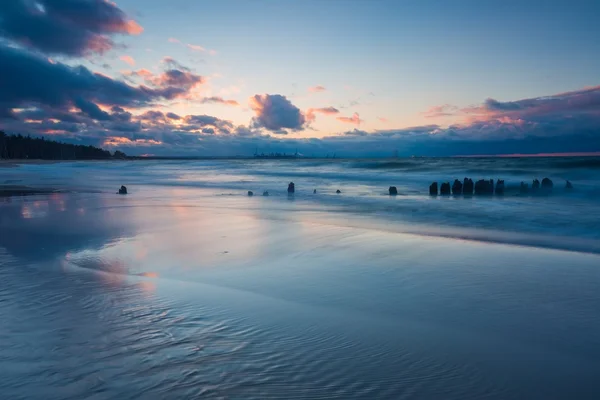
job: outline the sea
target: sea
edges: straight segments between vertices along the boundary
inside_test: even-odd
[[[39,188],[39,195],[0,197],[0,399],[106,399],[173,398],[248,399],[600,399],[600,157],[467,158],[154,160],[27,163],[0,166],[0,186]],[[429,184],[465,179],[504,179],[506,194],[485,196],[429,196]],[[552,193],[520,194],[519,183],[546,178],[553,180]],[[127,186],[128,195],[116,194],[121,185]],[[397,187],[398,196],[388,195],[389,186]],[[286,190],[293,181],[295,194]]]

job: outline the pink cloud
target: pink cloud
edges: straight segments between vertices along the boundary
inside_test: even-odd
[[[318,85],[317,86],[311,87],[307,90],[310,92],[315,93],[326,91],[326,88],[324,86]]]
[[[600,85],[578,90],[556,94],[556,95],[502,102],[491,98],[486,99],[483,104],[464,108],[459,111],[465,116],[468,122],[479,121],[506,121],[539,120],[553,118],[572,119],[578,117],[586,117],[600,118]]]
[[[147,78],[149,78],[153,76],[153,73],[150,71],[146,69],[141,69],[136,71],[135,71],[138,75]]]
[[[203,47],[198,45],[188,44],[185,46],[188,47],[190,50],[204,52],[207,50]]]
[[[141,69],[133,71],[122,71],[123,75],[130,77],[138,77],[144,80],[147,85],[158,93],[163,94],[168,100],[181,99],[195,100],[199,98],[200,93],[196,90],[202,85],[206,83],[206,78],[193,72],[170,57],[165,57],[163,60],[166,69],[161,73],[156,74],[146,69]]]
[[[125,24],[120,26],[120,30],[118,30],[118,32],[125,33],[132,35],[138,35],[142,33],[144,29],[138,23],[133,20],[128,20]]]
[[[213,96],[211,97],[207,97],[200,100],[201,103],[206,104],[210,103],[221,104],[231,106],[239,106],[239,102],[235,100],[227,100],[222,98],[222,97],[217,96]]]
[[[325,107],[323,108],[309,108],[306,113],[306,117],[307,121],[311,122],[315,120],[316,118],[316,113],[318,113],[326,115],[334,115],[339,113],[339,110],[334,107]]]
[[[131,66],[135,66],[135,62],[134,58],[128,55],[124,55],[118,58],[122,61],[130,65]]]
[[[381,122],[385,123],[389,122],[387,118],[382,117],[378,117],[378,120]]]
[[[346,123],[353,124],[359,126],[365,120],[361,120],[358,113],[355,112],[352,116],[353,117],[337,117],[336,119],[341,122]]]
[[[181,41],[179,39],[173,38],[172,37],[168,39],[168,42],[173,43],[181,43]]]
[[[104,54],[106,52],[112,49],[114,43],[110,39],[104,36],[96,36],[90,37],[86,44],[86,48],[85,53],[86,55],[90,55],[90,53]]]
[[[152,72],[146,69],[138,69],[140,70],[130,71],[126,71],[128,70],[121,71],[122,74],[126,76],[133,77],[140,77],[144,79],[149,81],[154,75]]]
[[[434,106],[422,113],[425,118],[433,118],[431,119],[440,118],[454,116],[460,111],[459,108],[450,104],[445,104],[443,105]]]

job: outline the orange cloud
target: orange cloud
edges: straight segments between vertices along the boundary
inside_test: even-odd
[[[133,20],[130,20],[125,23],[123,32],[133,35],[138,35],[142,33],[144,29],[138,23]]]
[[[149,78],[153,76],[153,73],[150,71],[146,69],[141,69],[133,72],[135,73],[135,74],[145,78]]]
[[[389,122],[387,118],[382,117],[378,117],[378,120],[381,122],[385,123]]]
[[[326,88],[324,86],[318,85],[317,86],[311,87],[307,90],[310,92],[314,93],[326,91]]]
[[[336,119],[341,122],[353,124],[358,126],[359,125],[363,122],[365,121],[363,120],[361,120],[358,113],[355,112],[352,116],[353,117],[337,117]]]
[[[124,137],[114,136],[110,136],[112,137],[107,137],[104,141],[103,145],[106,146],[132,145],[140,145],[144,146],[151,145],[162,145],[163,142],[152,139],[136,139],[132,140],[128,138]]]
[[[124,55],[118,58],[122,61],[132,66],[136,65],[135,64],[135,62],[134,58],[128,55]]]

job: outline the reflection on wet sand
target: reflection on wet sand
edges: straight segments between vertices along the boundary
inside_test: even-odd
[[[592,398],[598,388],[594,374],[600,347],[596,314],[599,306],[597,256],[407,235],[387,231],[374,223],[367,230],[360,220],[307,208],[306,203],[277,198],[221,196],[205,191],[165,188],[144,192],[139,189],[131,196],[69,194],[14,200],[0,204],[0,229],[11,235],[0,235],[0,391],[5,398],[186,398],[340,398],[435,398],[486,399],[567,397],[577,386],[579,398]]]
[[[48,196],[34,196],[13,198],[10,202],[3,203],[0,207],[0,229],[4,232],[10,232],[10,235],[0,235],[0,246],[8,249],[11,253],[28,260],[45,260],[63,256],[66,252],[88,248],[100,247],[110,242],[133,234],[134,226],[118,218],[112,218],[105,213],[98,213],[98,209],[112,205],[112,199],[99,196],[64,194],[53,194]]]

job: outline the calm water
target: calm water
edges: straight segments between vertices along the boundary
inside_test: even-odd
[[[502,159],[363,161],[228,161],[71,163],[0,168],[0,183],[42,185],[71,191],[64,194],[0,199],[0,396],[9,399],[199,398],[256,399],[275,398],[505,399],[510,398],[599,398],[598,363],[600,356],[600,207],[600,160],[590,159]],[[426,187],[433,180],[503,178],[509,186],[547,176],[555,181],[555,194],[549,197],[523,197],[509,193],[502,198],[429,198]],[[285,190],[290,179],[296,183],[297,193],[289,198]],[[130,188],[128,197],[113,194],[122,183]],[[401,194],[394,199],[384,194],[393,183]],[[574,183],[574,191],[562,191],[565,178]]]

